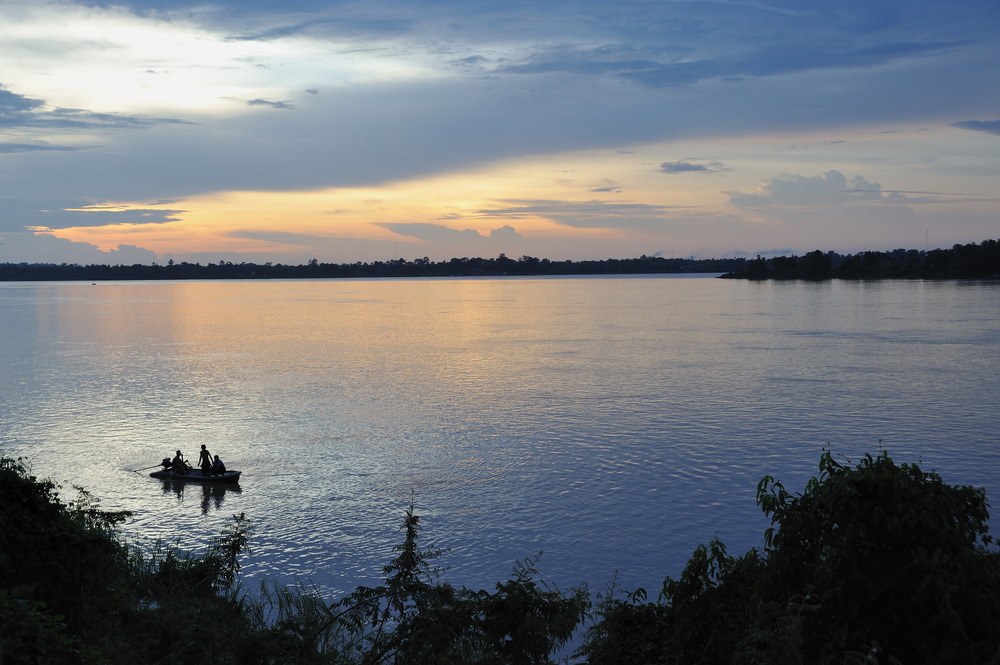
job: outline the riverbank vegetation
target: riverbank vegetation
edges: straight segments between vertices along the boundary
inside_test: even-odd
[[[765,258],[760,256],[748,261],[736,271],[729,272],[721,277],[758,280],[773,279],[784,280],[791,279],[814,280],[845,279],[1000,279],[1000,240],[987,240],[982,242],[954,246],[950,249],[939,249],[924,251],[898,249],[888,252],[871,251],[850,255],[844,255],[816,250],[801,256],[780,256]]]
[[[761,547],[736,558],[717,540],[698,548],[677,579],[668,577],[653,601],[644,589],[591,596],[586,588],[563,590],[546,587],[529,559],[492,590],[457,588],[442,580],[433,562],[440,553],[419,546],[420,522],[412,507],[402,517],[403,536],[376,587],[359,587],[341,599],[324,599],[312,590],[267,582],[259,595],[246,593],[239,584],[240,554],[253,544],[251,523],[241,514],[198,557],[161,546],[145,552],[123,541],[116,529],[130,515],[100,510],[98,501],[80,489],[78,499],[64,503],[54,482],[36,479],[19,459],[0,458],[0,501],[4,507],[0,541],[0,663],[188,663],[225,664],[303,663],[356,665],[450,663],[527,665],[548,662],[577,629],[586,633],[571,661],[599,665],[615,663],[931,663],[1000,663],[1000,555],[988,530],[988,506],[984,489],[946,484],[937,474],[895,462],[884,452],[851,465],[822,454],[818,475],[796,494],[768,475],[757,487],[757,501],[772,522]]]

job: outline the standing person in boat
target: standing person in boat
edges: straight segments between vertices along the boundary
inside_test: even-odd
[[[225,465],[220,458],[219,455],[214,455],[214,462],[212,466],[212,475],[224,475],[226,471]]]
[[[177,450],[171,464],[171,468],[174,472],[186,474],[190,469],[190,468],[180,450]]]
[[[213,467],[212,456],[204,443],[201,447],[198,464],[202,471],[202,476],[208,476]]]

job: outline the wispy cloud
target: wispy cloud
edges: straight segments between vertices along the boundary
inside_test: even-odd
[[[144,129],[155,125],[172,124],[192,124],[179,119],[147,117],[139,115],[88,111],[84,109],[78,109],[51,107],[44,100],[32,98],[0,88],[0,130],[27,132],[43,130],[74,130]],[[55,146],[42,142],[23,142],[9,145],[18,145],[24,148],[11,152],[21,152],[33,150],[67,150],[72,148],[65,146]]]
[[[231,35],[226,39],[234,41],[271,41],[285,38],[302,36],[327,37],[334,35],[339,37],[364,38],[395,36],[408,33],[414,28],[414,22],[404,18],[362,17],[343,17],[319,16],[314,19],[271,26],[255,32]]]
[[[34,141],[21,143],[11,142],[0,142],[0,153],[16,153],[33,152],[56,151],[68,151],[84,149],[76,146],[65,146],[55,145],[42,141]]]
[[[391,231],[400,235],[408,236],[427,241],[452,241],[485,238],[480,232],[474,229],[458,229],[444,225],[429,223],[405,223],[375,222],[374,225]],[[504,226],[491,232],[489,237],[510,239],[521,237],[512,226]]]
[[[177,209],[172,210],[135,207],[127,207],[96,204],[92,201],[70,200],[39,200],[8,198],[1,198],[0,203],[0,231],[22,231],[26,229],[44,229],[53,230],[84,227],[96,227],[121,224],[159,224],[176,221],[183,210]]]
[[[314,245],[318,242],[328,242],[332,240],[331,236],[292,232],[237,229],[226,232],[229,237],[275,243],[292,246],[301,246],[306,247]]]
[[[561,225],[576,228],[637,228],[663,222],[679,211],[685,211],[689,214],[692,206],[672,206],[636,203],[624,203],[600,201],[516,200],[502,201],[511,205],[505,207],[476,210],[476,214],[488,218],[501,218],[522,219],[540,217]]]
[[[994,120],[992,121],[962,121],[953,123],[952,126],[959,128],[984,132],[997,135],[1000,135],[1000,120]]]
[[[843,43],[807,43],[786,41],[732,55],[709,58],[689,58],[679,49],[636,48],[629,46],[610,45],[594,49],[564,47],[539,52],[530,56],[524,62],[502,66],[498,71],[510,74],[530,74],[553,73],[587,75],[607,75],[630,80],[651,87],[672,87],[692,85],[706,80],[760,78],[814,70],[876,67],[901,59],[926,55],[967,45],[969,41],[877,43],[863,46],[845,47]]]
[[[295,107],[293,103],[289,100],[281,101],[275,101],[258,98],[256,99],[249,100],[245,103],[249,106],[264,106],[276,109],[287,110],[293,110]]]
[[[660,164],[659,171],[669,174],[700,173],[714,173],[730,169],[720,162],[712,162],[708,164],[702,164],[691,162],[687,160],[672,162],[664,162]]]

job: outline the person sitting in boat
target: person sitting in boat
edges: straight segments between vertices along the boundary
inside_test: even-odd
[[[171,463],[171,470],[175,472],[184,474],[188,473],[191,469],[190,465],[186,461],[180,450],[176,450],[176,454]]]
[[[212,466],[212,475],[215,476],[220,475],[224,475],[226,471],[225,465],[220,458],[219,455],[214,455],[214,462]]]

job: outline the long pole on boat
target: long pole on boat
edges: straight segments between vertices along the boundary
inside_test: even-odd
[[[153,466],[144,468],[143,469],[131,470],[134,472],[138,472],[142,471],[147,470],[161,466],[161,464],[158,464]]]

